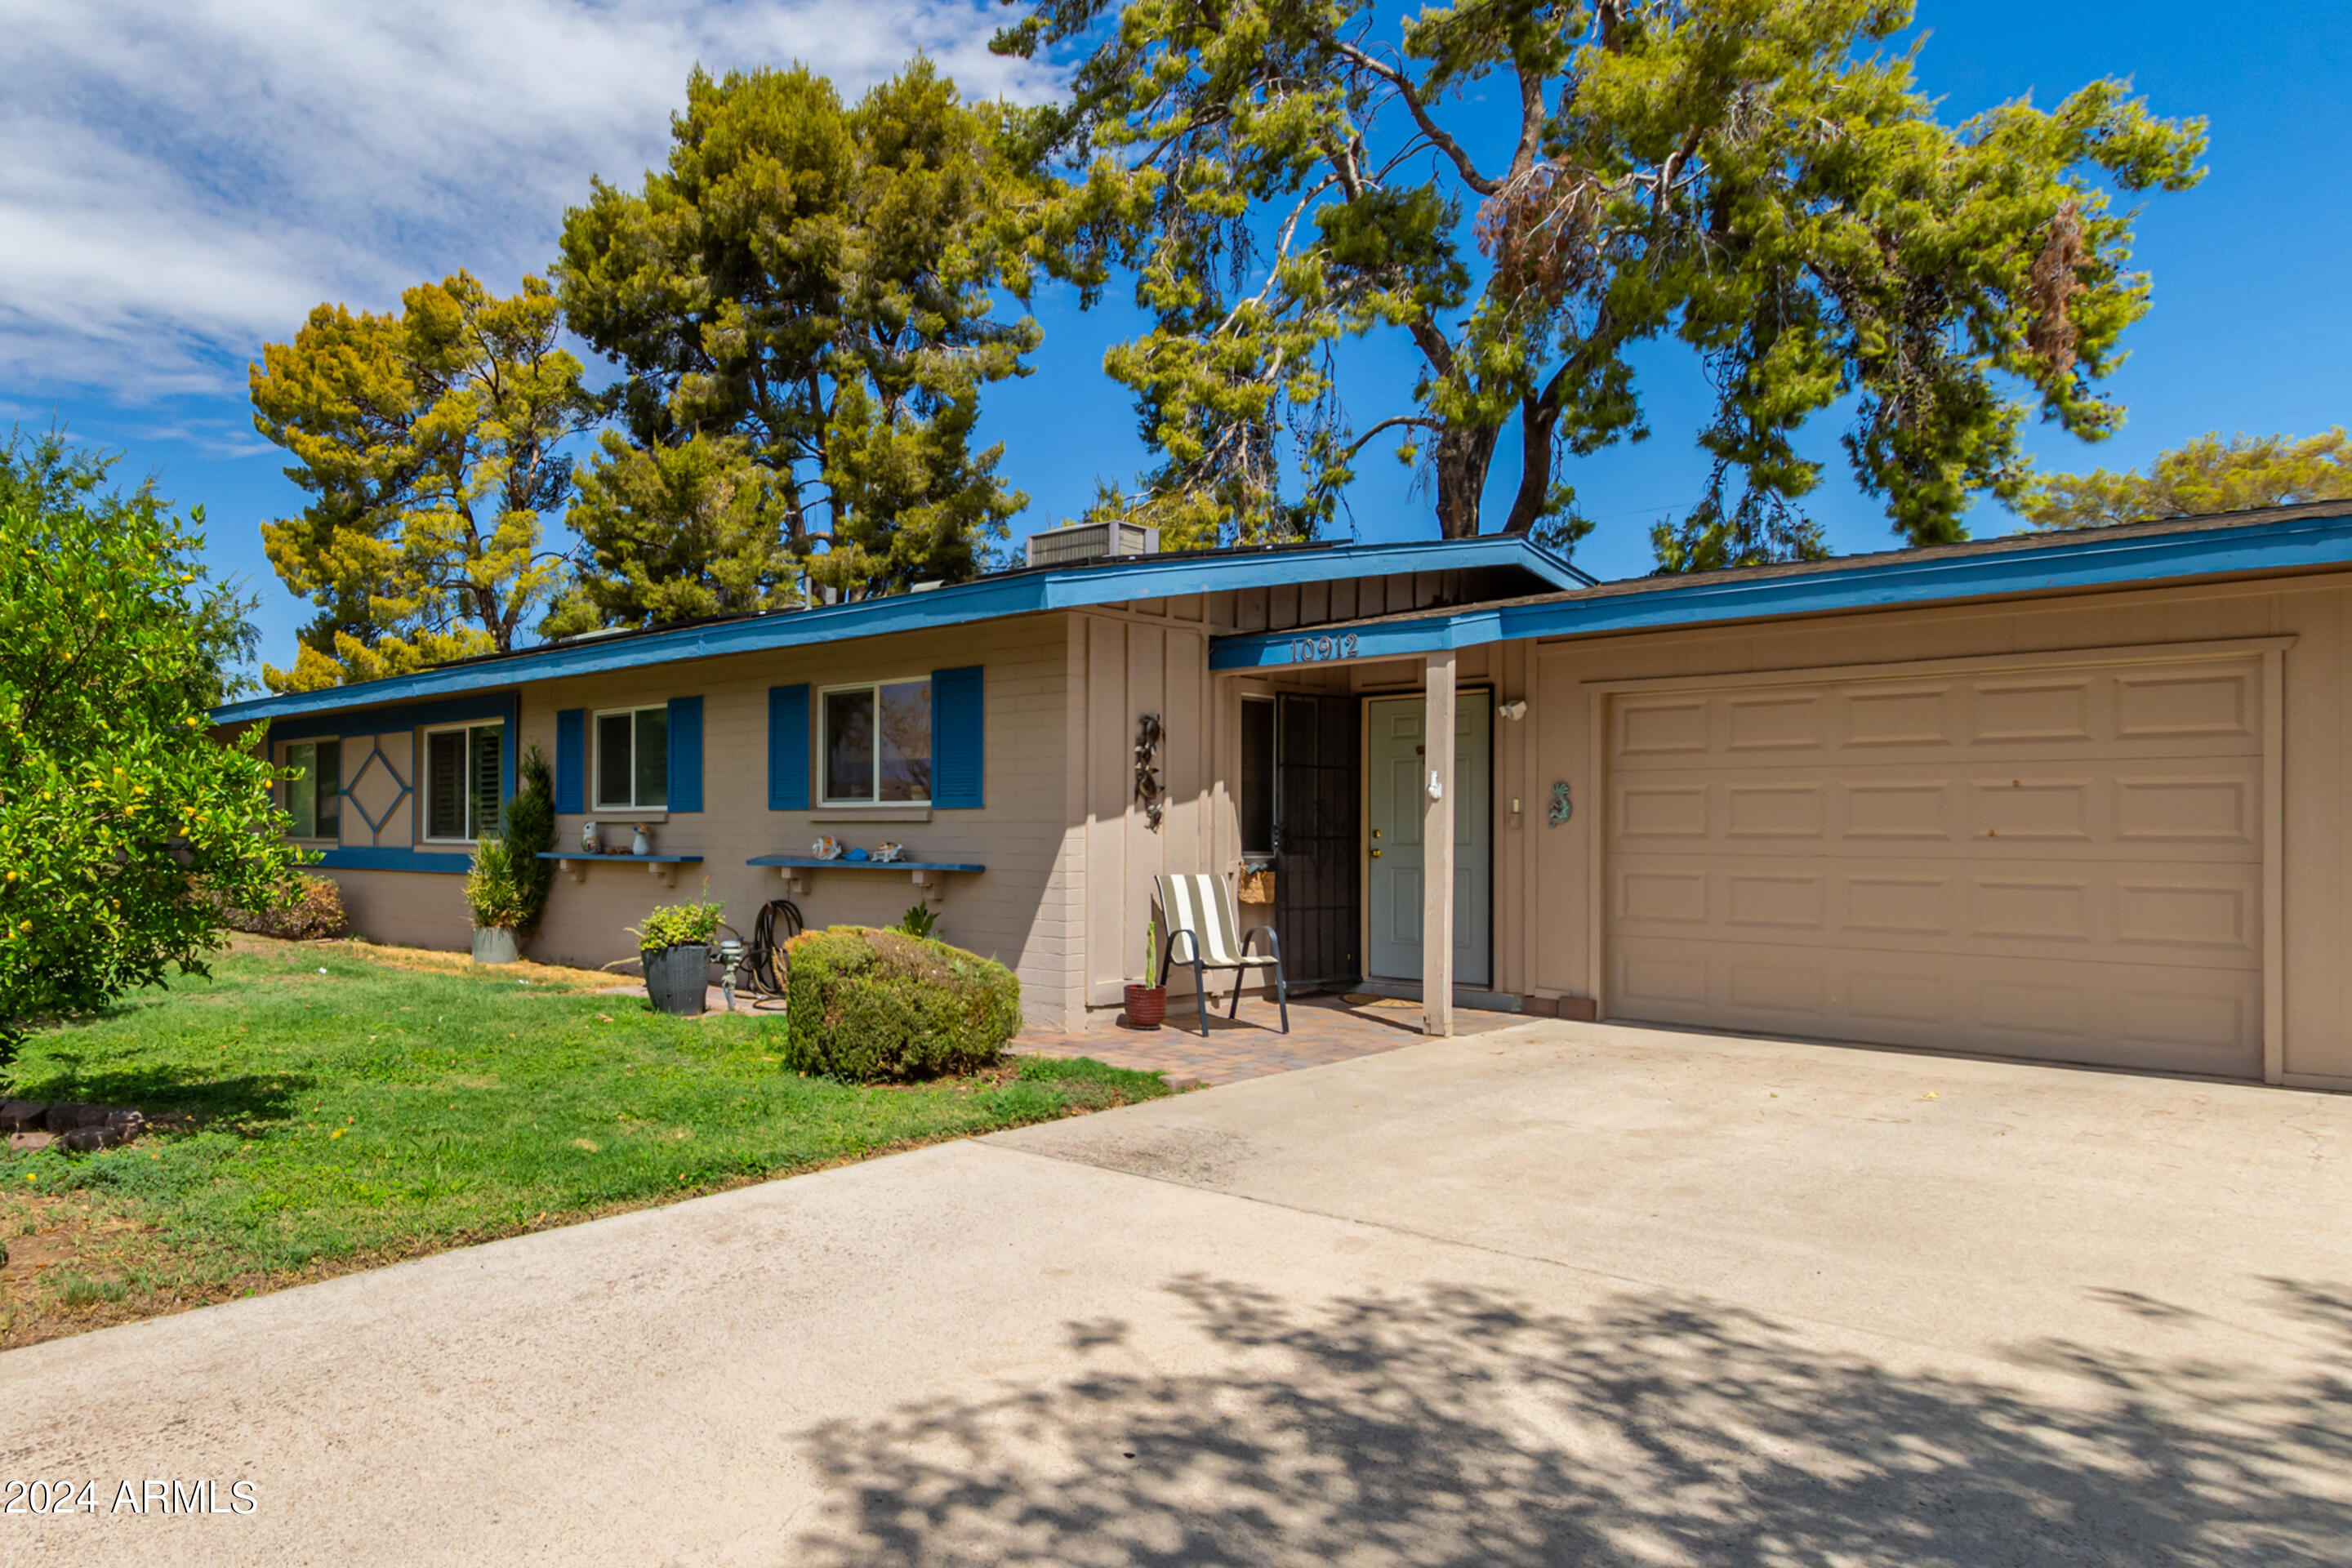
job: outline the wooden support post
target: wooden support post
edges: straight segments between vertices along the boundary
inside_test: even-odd
[[[1423,862],[1424,879],[1422,958],[1425,1035],[1434,1038],[1453,1035],[1452,997],[1454,973],[1456,666],[1454,650],[1427,655],[1425,672]]]

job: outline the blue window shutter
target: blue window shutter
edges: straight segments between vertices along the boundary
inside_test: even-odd
[[[971,666],[936,671],[932,673],[932,805],[938,808],[980,808],[984,806],[984,667]]]
[[[584,810],[585,748],[585,710],[568,710],[556,712],[556,754],[554,774],[554,809],[561,814],[575,814]]]
[[[698,696],[671,699],[667,705],[667,810],[677,813],[700,813],[703,809],[703,699]]]
[[[769,808],[772,810],[806,810],[810,805],[810,686],[801,684],[769,689],[768,744]]]

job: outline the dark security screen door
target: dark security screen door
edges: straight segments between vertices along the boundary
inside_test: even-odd
[[[1354,984],[1362,974],[1359,960],[1359,704],[1354,698],[1285,695],[1279,698],[1276,755],[1276,866],[1275,918],[1287,979],[1292,984]]]

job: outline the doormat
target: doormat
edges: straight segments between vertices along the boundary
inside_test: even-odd
[[[1344,995],[1343,1000],[1351,1006],[1417,1010],[1423,1005],[1418,999],[1388,997],[1370,993],[1350,993]]]

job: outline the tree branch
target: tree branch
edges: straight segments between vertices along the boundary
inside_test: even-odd
[[[1441,427],[1441,421],[1424,416],[1397,416],[1386,418],[1375,424],[1344,449],[1343,457],[1351,458],[1382,431],[1392,427],[1408,426],[1433,429]]]
[[[1501,184],[1479,173],[1463,147],[1431,117],[1422,99],[1403,72],[1345,41],[1335,39],[1333,47],[1341,56],[1389,83],[1402,98],[1424,136],[1451,160],[1465,183],[1481,195],[1491,196],[1498,192]]]
[[[1545,117],[1543,112],[1541,75],[1528,72],[1523,61],[1515,66],[1520,89],[1522,120],[1520,138],[1511,163],[1512,177],[1520,177],[1533,169],[1540,150]]]

